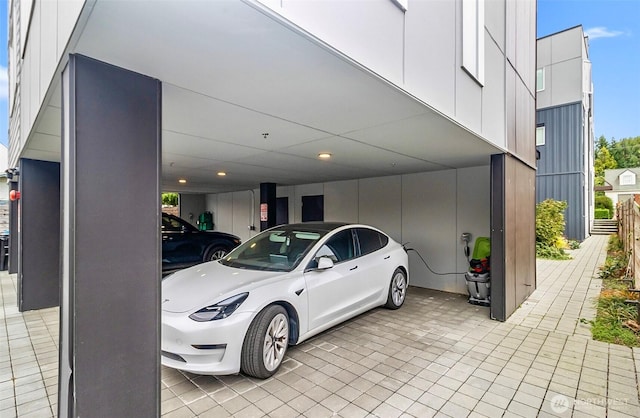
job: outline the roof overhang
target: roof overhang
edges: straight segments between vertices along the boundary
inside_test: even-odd
[[[80,54],[159,79],[163,83],[162,124],[162,181],[164,191],[212,193],[256,188],[262,181],[288,185],[373,177],[485,165],[490,164],[490,155],[502,151],[454,121],[257,3],[236,1],[180,2],[95,1],[86,4],[68,51]],[[56,161],[60,159],[61,104],[59,82],[41,110],[23,153],[23,157]],[[333,155],[328,162],[317,158],[321,151]],[[178,184],[178,178],[188,179],[186,184]],[[226,172],[224,179],[217,172]]]

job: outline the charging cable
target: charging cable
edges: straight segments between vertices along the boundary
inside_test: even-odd
[[[451,275],[463,275],[467,273],[466,271],[464,272],[454,272],[440,273],[433,270],[422,256],[416,249],[412,248],[407,248],[405,243],[403,246],[407,252],[412,251],[416,253],[430,272],[436,275],[442,276]]]

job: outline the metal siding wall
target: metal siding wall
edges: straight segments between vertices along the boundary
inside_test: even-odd
[[[544,124],[546,137],[545,145],[536,147],[540,152],[540,158],[537,165],[536,184],[536,203],[549,198],[566,201],[568,206],[565,212],[565,234],[568,238],[582,240],[588,235],[585,227],[584,186],[587,168],[583,166],[585,149],[584,145],[582,123],[582,107],[581,103],[566,105],[536,111],[537,124]]]
[[[538,125],[544,124],[546,133],[546,145],[536,147],[540,154],[540,159],[537,164],[538,176],[542,175],[572,172],[584,172],[583,157],[584,151],[582,133],[582,108],[580,103],[575,103],[570,105],[560,106],[536,111],[536,121]]]
[[[584,220],[585,210],[583,206],[584,198],[584,190],[583,186],[584,178],[584,174],[570,174],[550,176],[540,176],[536,177],[536,202],[538,203],[549,198],[559,200],[566,201],[568,205],[565,211],[565,235],[570,239],[577,239],[581,240],[586,238],[585,224]]]

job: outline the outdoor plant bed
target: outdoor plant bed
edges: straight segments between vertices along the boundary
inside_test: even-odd
[[[626,274],[629,256],[623,249],[617,235],[611,235],[607,250],[607,256],[604,266],[600,269],[599,277],[602,281],[602,289],[597,302],[597,314],[595,319],[590,321],[592,334],[595,340],[633,347],[640,347],[640,324],[638,324],[638,309],[636,305],[626,302],[630,300],[638,300],[638,293],[632,291],[633,281],[626,278]]]

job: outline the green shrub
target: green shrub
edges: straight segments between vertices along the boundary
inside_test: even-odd
[[[565,226],[564,211],[567,207],[567,203],[563,201],[557,201],[552,199],[548,199],[536,205],[536,255],[541,258],[562,259],[570,258],[559,243],[564,243],[563,234]]]
[[[595,219],[611,219],[611,214],[609,210],[610,209],[602,208],[596,208],[594,211],[594,215]]]
[[[609,213],[613,213],[613,204],[612,200],[608,197],[604,195],[596,195],[595,198],[595,208],[598,209],[608,209]]]
[[[178,204],[178,194],[176,193],[162,193],[161,197],[162,199],[162,204],[164,205],[173,206],[177,206]]]

